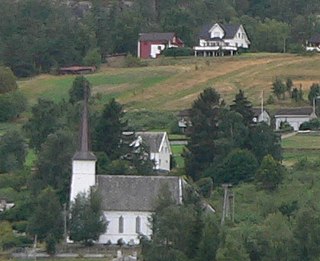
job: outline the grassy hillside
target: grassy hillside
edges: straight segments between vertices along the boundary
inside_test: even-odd
[[[192,57],[184,58],[162,58],[148,62],[148,67],[132,68],[118,68],[102,67],[99,72],[86,76],[93,85],[93,94],[100,98],[100,102],[104,103],[112,97],[124,104],[128,110],[138,109],[157,110],[178,110],[192,106],[192,102],[205,87],[214,86],[228,103],[232,101],[234,95],[239,88],[243,89],[248,97],[257,106],[263,89],[265,98],[270,94],[272,83],[277,76],[284,79],[288,77],[292,78],[296,86],[300,86],[307,91],[313,82],[320,82],[320,77],[317,67],[320,62],[320,56],[303,56],[280,54],[261,54],[245,54],[235,57],[196,58]],[[19,85],[23,92],[28,98],[31,104],[35,103],[38,97],[44,97],[53,99],[57,101],[66,98],[74,76],[61,76],[41,75],[28,80],[19,81]]]

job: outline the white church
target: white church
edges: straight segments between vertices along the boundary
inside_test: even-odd
[[[70,194],[70,201],[73,202],[79,193],[89,193],[90,189],[94,187],[100,193],[102,200],[102,207],[105,218],[108,222],[107,229],[100,237],[97,243],[103,244],[108,243],[116,244],[120,239],[126,243],[130,243],[139,244],[139,236],[143,235],[149,237],[152,233],[149,221],[155,205],[155,202],[161,189],[165,186],[167,186],[174,200],[178,204],[182,204],[182,197],[183,187],[185,183],[181,177],[173,176],[156,176],[100,175],[96,174],[96,164],[97,158],[90,150],[89,145],[88,104],[86,96],[84,104],[80,134],[80,148],[74,155],[72,161],[72,176]]]

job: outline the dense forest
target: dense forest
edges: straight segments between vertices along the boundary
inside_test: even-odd
[[[130,53],[135,54],[138,35],[142,32],[151,32],[174,31],[183,39],[186,45],[192,47],[197,41],[197,36],[202,26],[212,22],[241,23],[245,26],[251,41],[251,51],[284,52],[282,51],[298,52],[309,37],[320,30],[320,23],[318,15],[320,10],[320,1],[284,0],[286,1],[236,0],[150,0],[120,1],[92,0],[91,4],[85,5],[75,1],[66,1],[32,0],[20,1],[0,0],[0,61],[11,68],[18,77],[28,76],[37,73],[53,71],[61,66],[80,64],[95,64],[99,63],[100,58],[112,53]]]

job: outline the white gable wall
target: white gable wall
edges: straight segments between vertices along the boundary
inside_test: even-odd
[[[222,39],[224,36],[224,30],[218,25],[220,24],[216,24],[209,30],[210,36],[210,38],[217,38],[215,37]]]
[[[79,193],[87,193],[89,192],[91,187],[95,185],[96,180],[95,179],[95,174],[96,162],[93,160],[74,160],[72,163],[72,178],[71,182],[70,201],[74,201],[74,200]]]
[[[109,241],[113,244],[116,244],[119,239],[122,239],[125,243],[132,242],[139,245],[139,240],[138,238],[139,234],[145,235],[149,238],[152,233],[151,226],[150,228],[149,220],[152,214],[151,212],[131,211],[133,212],[127,211],[128,212],[122,211],[104,211],[104,216],[108,222],[107,231],[99,237],[99,243],[104,244]],[[121,216],[123,219],[123,232],[120,232],[119,227],[119,221]],[[137,217],[141,218],[140,219],[140,233],[137,232]]]
[[[229,43],[229,45],[243,48],[248,48],[249,46],[249,41],[247,37],[246,33],[243,27],[241,25],[238,30],[233,39],[225,39],[224,41],[227,43]]]
[[[281,115],[277,115],[275,116],[276,122],[275,121],[276,126],[276,130],[279,130],[281,122],[287,122],[293,127],[294,131],[298,131],[301,124],[310,120],[314,118],[313,117],[308,115],[302,116],[297,115],[297,116],[286,115],[280,116]]]

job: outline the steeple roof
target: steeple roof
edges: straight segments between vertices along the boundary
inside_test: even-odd
[[[85,84],[84,89],[84,99],[83,104],[84,102],[83,108],[81,124],[80,129],[80,142],[79,151],[76,152],[73,157],[73,160],[97,160],[96,156],[89,150],[89,133],[88,112],[88,88],[87,84]]]

